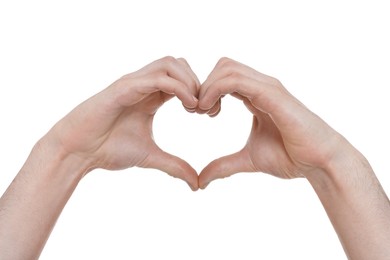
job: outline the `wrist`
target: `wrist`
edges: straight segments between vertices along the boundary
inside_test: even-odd
[[[92,160],[83,157],[73,153],[70,153],[64,149],[60,141],[53,136],[49,133],[40,139],[35,145],[30,156],[38,157],[38,159],[32,161],[39,161],[46,167],[51,169],[47,171],[42,171],[50,173],[59,177],[63,177],[70,178],[75,180],[79,180],[87,173],[92,170],[92,166],[93,164]]]
[[[316,191],[344,191],[350,188],[355,188],[366,185],[366,181],[369,179],[376,178],[369,163],[365,157],[354,147],[346,140],[342,137],[341,137],[333,155],[329,160],[324,163],[322,167],[317,169],[306,176],[306,177]]]

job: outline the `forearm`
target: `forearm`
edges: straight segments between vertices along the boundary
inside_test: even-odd
[[[340,157],[330,164],[326,170],[317,174],[310,175],[308,179],[319,197],[338,235],[346,253],[349,259],[357,260],[358,259],[364,260],[373,259],[380,260],[389,258],[390,254],[390,202],[368,162],[362,155],[351,146],[347,146]]]
[[[75,156],[67,155],[59,150],[58,146],[43,138],[33,149],[28,159],[3,196],[0,201],[0,259],[34,259],[38,258],[58,217],[82,176],[87,169],[86,164]]]

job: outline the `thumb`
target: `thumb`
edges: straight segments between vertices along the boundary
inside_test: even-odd
[[[194,192],[199,189],[198,182],[198,175],[196,171],[185,161],[180,158],[165,152],[160,149],[156,149],[158,150],[149,155],[148,160],[146,167],[151,168],[157,169],[167,173],[168,174],[173,177],[181,179],[187,183]]]
[[[253,172],[253,167],[251,165],[249,157],[246,150],[244,149],[236,153],[222,157],[213,161],[206,166],[201,172],[199,176],[199,188],[205,189],[210,182],[218,179],[228,177],[236,173],[243,172]]]

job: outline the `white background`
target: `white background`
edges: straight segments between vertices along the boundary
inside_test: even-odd
[[[387,1],[240,1],[46,1],[0,1],[0,164],[0,193],[3,193],[24,162],[34,144],[57,121],[79,103],[107,86],[119,77],[166,55],[186,58],[202,82],[221,56],[227,56],[277,78],[304,103],[350,140],[370,161],[385,190],[390,193],[389,136],[390,41],[389,37],[390,13]],[[245,173],[214,182],[205,191],[191,192],[185,183],[158,171],[135,168],[118,172],[94,171],[82,180],[63,212],[42,254],[41,259],[345,259],[342,248],[317,197],[306,180],[282,180],[260,173]],[[162,148],[183,158],[199,171],[211,160],[239,149],[244,145],[251,126],[251,115],[237,99],[225,97],[220,115],[214,119],[185,112],[177,98],[169,102],[156,114],[154,129],[156,141]]]

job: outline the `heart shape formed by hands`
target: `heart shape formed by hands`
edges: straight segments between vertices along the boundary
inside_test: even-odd
[[[50,133],[62,146],[63,150],[87,161],[86,172],[95,168],[114,170],[127,168],[135,166],[158,169],[187,182],[192,189],[204,188],[213,180],[226,177],[239,172],[264,172],[283,178],[306,177],[317,169],[325,169],[338,151],[337,144],[341,140],[340,135],[309,110],[286,90],[279,81],[231,59],[221,58],[204,83],[200,84],[195,74],[185,60],[167,57],[156,61],[135,72],[125,75],[110,86],[77,107],[54,127]],[[187,162],[160,149],[154,141],[152,127],[155,114],[164,103],[175,96],[180,100],[187,111],[193,113],[207,114],[212,117],[217,116],[221,108],[221,98],[229,94],[242,101],[253,117],[252,127],[247,143],[240,151],[212,161],[198,174]]]
[[[181,80],[186,84],[188,88],[197,99],[196,106],[191,105],[191,100],[175,90],[171,90],[182,102],[187,111],[207,114],[212,117],[217,116],[221,109],[221,98],[229,94],[241,100],[253,115],[253,124],[249,138],[245,146],[238,152],[222,157],[211,162],[197,175],[196,171],[186,162],[176,157],[168,156],[161,156],[165,161],[158,165],[154,164],[152,167],[160,169],[186,181],[193,190],[200,188],[204,189],[212,180],[227,177],[239,172],[265,172],[281,178],[291,178],[302,177],[311,172],[312,168],[323,167],[333,152],[330,148],[329,140],[338,140],[337,134],[289,93],[278,80],[258,72],[249,67],[228,58],[222,58],[203,84],[201,85],[185,60],[181,59],[168,62],[183,64],[193,82],[168,71],[169,75]],[[319,131],[312,127],[318,126]],[[168,95],[166,100],[172,97]],[[155,156],[155,161],[159,161]]]

